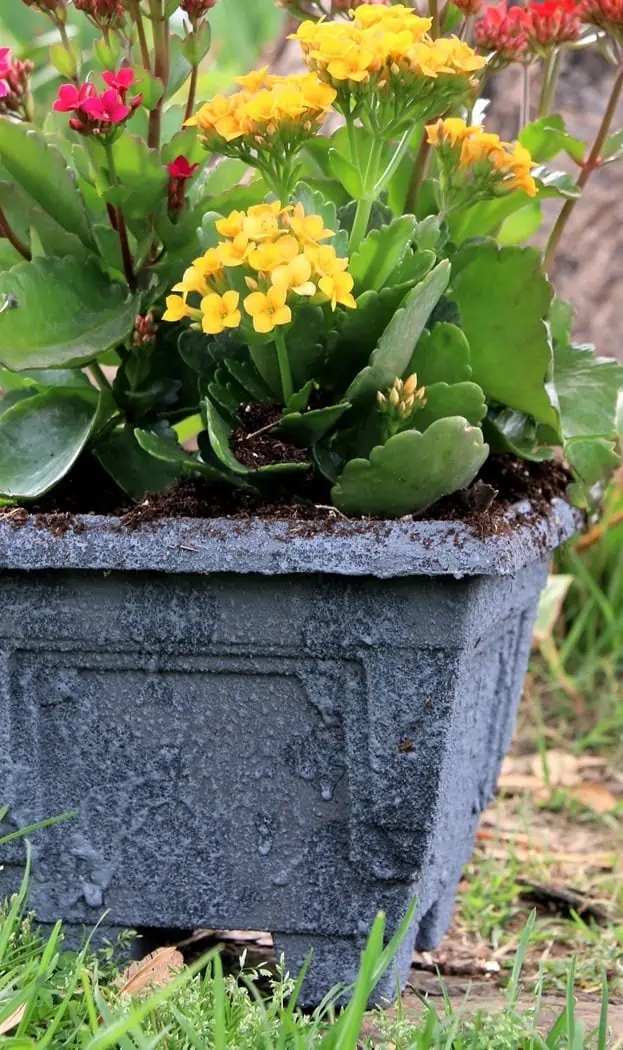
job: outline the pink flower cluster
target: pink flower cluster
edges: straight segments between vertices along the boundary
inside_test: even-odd
[[[142,102],[142,95],[138,94],[129,99],[127,97],[128,92],[135,82],[134,72],[129,68],[124,66],[116,73],[105,71],[102,75],[107,88],[100,93],[92,82],[87,82],[78,88],[72,84],[66,84],[61,87],[53,107],[55,111],[66,113],[72,112],[76,115],[69,122],[71,128],[83,134],[104,135],[109,134],[122,125]]]
[[[6,77],[10,74],[12,66],[10,52],[10,48],[0,48],[0,98],[4,98],[9,95],[10,89]]]
[[[581,33],[581,9],[575,0],[529,0],[527,7],[517,6],[508,8],[505,2],[487,8],[484,15],[475,25],[474,36],[477,45],[486,50],[494,51],[505,62],[524,60],[532,54],[578,40]]]

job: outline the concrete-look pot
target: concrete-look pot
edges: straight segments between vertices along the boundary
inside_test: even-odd
[[[462,866],[469,857],[479,814],[491,798],[511,733],[529,653],[532,626],[551,551],[577,527],[576,513],[560,500],[545,517],[520,503],[497,533],[482,539],[461,523],[337,521],[329,527],[263,520],[161,521],[130,532],[115,519],[80,517],[64,536],[55,535],[32,519],[23,527],[0,524],[0,797],[18,826],[74,809],[76,817],[34,837],[31,903],[42,923],[94,924],[106,909],[110,926],[268,929],[294,972],[311,947],[314,953],[303,999],[314,1004],[337,982],[354,979],[363,942],[377,910],[385,909],[390,933],[417,894],[418,916],[396,966],[404,983],[412,950],[435,947],[449,925]],[[0,894],[9,893],[21,879],[24,847],[16,844],[1,859]],[[395,971],[377,988],[377,1000],[395,996]]]

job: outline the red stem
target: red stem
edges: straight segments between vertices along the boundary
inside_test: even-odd
[[[0,206],[0,233],[5,237],[24,259],[28,261],[32,261],[32,255],[29,249],[14,232],[11,227],[2,208]]]

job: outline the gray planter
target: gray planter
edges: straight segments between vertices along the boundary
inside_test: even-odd
[[[31,521],[19,529],[0,523],[0,797],[17,825],[75,809],[76,818],[34,837],[32,903],[40,921],[93,925],[106,909],[110,926],[270,930],[293,972],[311,947],[315,954],[303,997],[313,1004],[336,982],[353,980],[366,934],[378,909],[386,910],[390,933],[417,893],[418,918],[396,966],[404,983],[413,946],[430,950],[448,928],[462,866],[469,857],[479,814],[491,798],[511,733],[527,662],[538,595],[546,576],[549,554],[577,525],[576,514],[558,500],[544,519],[520,504],[497,535],[481,540],[464,526],[451,523],[363,523],[340,521],[324,531],[306,524],[178,520],[123,531],[113,519],[82,518],[61,538]],[[14,890],[22,875],[23,846],[1,857],[0,894]],[[378,999],[395,996],[396,975],[392,972],[377,990]]]

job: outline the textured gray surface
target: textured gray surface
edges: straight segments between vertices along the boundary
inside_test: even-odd
[[[421,950],[436,945],[448,926],[462,866],[469,857],[478,816],[491,797],[512,729],[528,656],[537,597],[547,572],[548,550],[573,530],[573,515],[560,503],[550,520],[484,541],[459,530],[449,545],[447,524],[344,526],[345,535],[283,538],[278,528],[258,523],[168,523],[127,535],[99,520],[59,538],[33,526],[0,532],[0,784],[16,824],[74,809],[76,819],[35,836],[31,901],[41,922],[94,923],[107,908],[111,925],[269,929],[294,969],[312,945],[315,953],[304,997],[313,1003],[338,981],[352,979],[366,934],[378,908],[386,909],[390,933],[416,893],[419,903],[414,929],[398,963],[404,981],[414,942]],[[1,859],[0,894],[11,891],[21,876],[23,856],[16,842]],[[396,994],[393,972],[376,992],[379,998]]]

